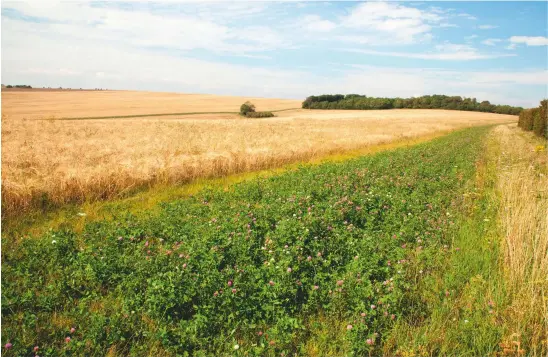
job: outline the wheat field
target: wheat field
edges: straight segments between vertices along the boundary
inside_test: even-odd
[[[196,112],[239,112],[239,106],[247,100],[251,101],[256,105],[258,110],[270,111],[301,107],[301,100],[271,99],[263,98],[191,94],[136,91],[69,91],[35,90],[26,91],[16,90],[2,90],[2,113],[10,119],[16,119],[65,118],[96,117]]]
[[[2,204],[4,216],[19,214],[34,208],[112,198],[151,185],[189,182],[197,178],[222,176],[242,172],[265,169],[364,147],[477,125],[513,122],[517,117],[486,113],[433,110],[344,111],[290,110],[277,113],[277,117],[266,119],[244,119],[232,114],[207,114],[121,119],[74,120],[41,120],[24,118],[48,117],[52,115],[73,116],[127,115],[131,113],[182,111],[237,111],[240,104],[248,98],[181,95],[188,102],[176,104],[170,93],[165,101],[174,106],[166,109],[157,92],[145,101],[142,97],[143,92],[135,92],[134,107],[127,108],[131,92],[19,92],[2,99]],[[295,107],[296,102],[273,99],[263,99],[254,102],[261,109],[282,109]],[[105,105],[94,107],[105,93],[120,96],[120,108],[112,97],[104,101]],[[73,99],[55,103],[64,95]],[[82,101],[82,106],[67,103]],[[85,103],[85,96],[89,96],[89,103]],[[30,108],[25,110],[25,100]]]

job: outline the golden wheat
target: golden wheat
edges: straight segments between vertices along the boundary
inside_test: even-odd
[[[2,206],[4,215],[21,213],[36,207],[111,198],[145,186],[160,183],[187,182],[197,178],[222,176],[234,173],[277,167],[289,163],[406,138],[412,138],[469,126],[515,121],[517,117],[483,113],[434,110],[334,111],[293,110],[278,113],[278,117],[270,119],[244,119],[228,114],[215,114],[150,118],[85,120],[27,120],[4,115],[2,122]],[[272,104],[264,103],[267,109],[280,104],[274,99]],[[208,110],[215,111],[222,107],[211,106]],[[49,113],[47,108],[43,108],[43,113]],[[122,116],[128,112],[116,112]]]
[[[503,152],[499,157],[497,186],[501,197],[501,205],[499,212],[503,232],[502,251],[506,291],[509,301],[509,307],[505,312],[506,324],[508,328],[506,340],[521,342],[539,351],[548,351],[548,188],[548,162],[544,145],[537,146],[541,141],[528,133],[524,133],[514,125],[497,127],[495,132]]]

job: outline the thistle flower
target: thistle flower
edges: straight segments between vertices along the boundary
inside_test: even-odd
[[[9,342],[7,342],[4,347],[7,349],[11,349],[13,345]]]

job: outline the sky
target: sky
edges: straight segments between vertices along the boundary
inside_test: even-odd
[[[460,95],[503,104],[536,107],[541,99],[548,97],[548,2],[382,2],[261,2],[257,1],[207,2],[115,2],[34,0],[26,2],[2,1],[1,79],[3,84],[29,84],[35,87],[58,87],[124,89],[303,99],[309,95],[343,93],[356,93],[371,96],[408,97],[432,94]]]

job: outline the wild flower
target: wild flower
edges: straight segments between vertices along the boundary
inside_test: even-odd
[[[369,345],[373,345],[374,342],[373,339],[370,338],[366,340],[366,343]]]
[[[71,341],[71,337],[67,336],[65,339],[65,342],[68,343]]]
[[[350,324],[347,325],[347,330],[350,330],[354,327]]]
[[[11,349],[13,345],[9,342],[7,342],[4,347],[7,349]]]
[[[73,327],[71,327],[70,332],[72,334],[77,330]]]

